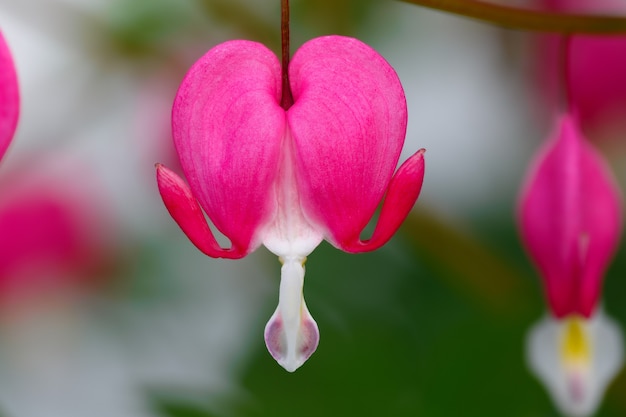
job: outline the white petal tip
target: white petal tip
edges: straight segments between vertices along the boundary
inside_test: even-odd
[[[303,306],[301,318],[295,326],[286,326],[278,309],[269,320],[265,328],[265,340],[268,350],[271,355],[283,368],[289,372],[293,372],[303,365],[306,361],[315,351],[318,345],[319,339],[319,331],[316,323],[311,316],[303,302]]]

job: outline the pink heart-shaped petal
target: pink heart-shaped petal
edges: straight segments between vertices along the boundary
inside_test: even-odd
[[[271,188],[277,173],[280,150],[285,130],[285,115],[278,103],[280,96],[280,66],[274,54],[261,44],[247,41],[231,41],[216,46],[195,63],[186,76],[177,94],[172,115],[174,141],[191,191],[215,226],[230,239],[237,251],[249,252],[260,244],[261,238],[255,235],[260,225],[273,214],[275,203],[272,199]]]
[[[389,184],[399,159],[406,132],[407,114],[404,92],[395,71],[375,50],[356,39],[334,36],[312,39],[299,49],[291,62],[290,73],[294,104],[288,111],[288,122],[294,139],[298,182],[304,212],[314,222],[326,228],[329,239],[337,246],[344,248],[350,243],[359,241],[359,236],[373,215]]]

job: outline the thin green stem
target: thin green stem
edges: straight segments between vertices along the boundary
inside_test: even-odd
[[[544,12],[495,4],[476,0],[400,0],[405,2],[480,20],[492,24],[518,30],[551,32],[558,33],[616,34],[626,34],[626,17],[576,14],[563,14]]]
[[[293,98],[289,82],[288,71],[290,56],[290,51],[289,14],[289,0],[281,0],[281,45],[282,63],[281,67],[282,83],[282,88],[281,107],[286,110],[290,108],[293,103]]]

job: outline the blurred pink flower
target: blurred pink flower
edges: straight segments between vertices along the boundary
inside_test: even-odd
[[[556,131],[536,158],[528,175],[520,203],[520,230],[523,242],[539,270],[544,281],[548,302],[554,316],[560,318],[573,313],[589,318],[594,311],[600,295],[603,277],[618,244],[622,225],[621,202],[620,193],[604,160],[583,137],[575,120],[567,114],[559,120]]]
[[[617,130],[622,136],[626,129],[626,36],[607,36],[571,35],[568,54],[568,87],[570,94],[570,104],[578,116],[582,128],[587,134]],[[560,46],[559,37],[554,35],[543,35],[538,38],[537,53],[535,63],[542,92],[546,98],[556,104],[561,74],[559,74]],[[626,3],[615,0],[540,0],[539,4],[544,8],[552,11],[568,13],[597,13],[626,15]]]
[[[605,388],[622,365],[622,346],[619,328],[604,315],[598,305],[604,274],[618,245],[622,227],[622,205],[620,193],[604,160],[584,138],[574,117],[566,115],[559,119],[555,133],[539,153],[532,165],[522,192],[519,207],[519,227],[523,242],[542,278],[551,315],[532,330],[529,339],[528,352],[531,367],[547,386],[560,409],[569,416],[584,416],[591,414],[597,408]]]
[[[4,155],[12,139],[16,129],[19,115],[19,97],[17,77],[12,57],[1,31],[0,33],[0,158]]]
[[[0,303],[3,309],[29,303],[31,297],[36,301],[65,291],[74,292],[83,290],[95,284],[99,269],[104,266],[108,247],[107,222],[100,207],[96,203],[99,199],[91,184],[86,184],[84,173],[80,177],[56,174],[31,167],[5,176],[0,183],[0,252]]]
[[[275,55],[263,45],[247,41],[230,41],[214,47],[192,67],[178,91],[173,110],[173,133],[182,168],[189,185],[163,165],[157,165],[157,178],[162,197],[171,215],[194,244],[208,256],[234,259],[243,257],[262,244],[279,257],[283,264],[278,308],[266,326],[265,339],[270,353],[287,371],[294,371],[315,351],[319,338],[317,326],[307,309],[302,294],[305,259],[324,238],[343,251],[354,253],[374,250],[386,243],[399,227],[418,197],[424,174],[423,149],[406,161],[394,175],[405,136],[407,115],[404,92],[396,73],[378,53],[358,40],[339,36],[328,36],[310,40],[296,52],[288,70],[294,102],[288,110],[281,107],[281,67]],[[361,240],[360,236],[386,193],[379,219],[371,239]],[[232,246],[226,249],[220,247],[206,222],[203,209],[217,229],[230,239]]]

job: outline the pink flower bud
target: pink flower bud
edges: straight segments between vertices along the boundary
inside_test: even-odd
[[[19,113],[19,98],[17,77],[12,57],[7,45],[1,32],[0,33],[0,158],[4,155],[14,135],[16,129]]]
[[[559,120],[556,131],[537,156],[528,175],[519,205],[519,223],[522,239],[543,280],[548,302],[553,315],[560,318],[573,314],[590,317],[597,305],[605,272],[618,244],[622,226],[621,197],[618,189],[604,160],[583,137],[575,120],[567,114]]]

